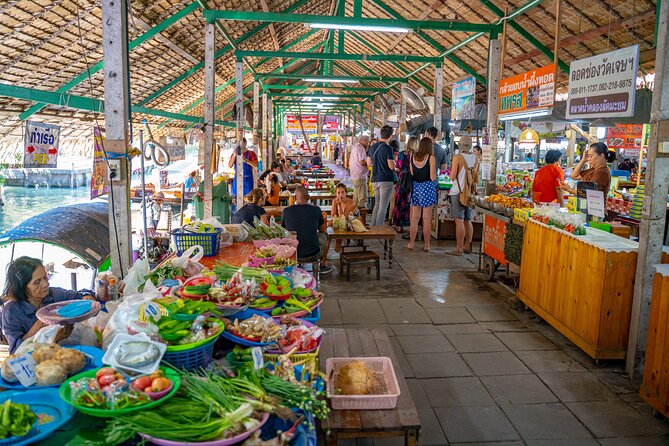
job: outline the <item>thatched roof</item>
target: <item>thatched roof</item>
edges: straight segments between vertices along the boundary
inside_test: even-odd
[[[57,90],[102,60],[100,1],[96,0],[6,0],[0,3],[0,83],[49,91]],[[191,70],[204,60],[204,21],[201,8],[190,0],[130,0],[129,32],[131,41],[185,8],[193,9],[157,35],[136,46],[130,53],[132,103],[154,109],[203,117],[203,68]],[[567,65],[573,60],[638,43],[641,47],[640,73],[653,72],[655,51],[653,46],[656,0],[563,0],[562,39],[559,56]],[[512,11],[524,5],[524,1],[389,0],[384,1],[364,0],[363,17],[392,18],[392,11],[409,20],[455,20],[480,23],[499,23],[500,17],[494,11]],[[504,77],[551,63],[518,32],[521,27],[550,49],[554,46],[555,0],[546,0],[514,18],[517,27],[508,26]],[[401,34],[359,32],[356,36],[346,35],[344,47],[347,53],[404,54],[438,56],[441,52],[417,33]],[[302,24],[275,23],[243,40],[243,36],[259,26],[260,22],[220,22],[239,49],[276,51],[312,31]],[[210,9],[280,12],[301,3],[292,13],[332,15],[339,1],[335,0],[203,0]],[[400,77],[421,67],[419,63],[338,61],[332,74],[377,75]],[[72,118],[66,129],[75,139],[89,132],[95,117],[92,112],[69,109],[64,100],[62,104],[45,106],[36,116],[42,121],[57,122],[62,117]],[[0,140],[7,135],[16,134],[22,122],[17,116],[35,104],[29,101],[0,96]],[[451,53],[481,76],[486,76],[488,38],[484,35]],[[69,94],[103,99],[103,71],[97,70],[87,79],[68,90]],[[234,77],[234,50],[228,50],[216,60],[217,87],[229,81]],[[452,47],[471,35],[463,32],[428,31],[422,31],[443,49]],[[218,119],[229,120],[235,87],[233,82],[217,94]],[[461,67],[446,58],[444,66],[444,99],[449,100],[451,93],[451,82],[467,74]],[[415,88],[434,85],[434,66],[427,66],[410,78],[409,85]],[[326,40],[327,30],[317,30],[288,51],[307,51]],[[285,60],[246,58],[256,73],[266,73],[278,69]],[[296,61],[284,73],[316,74],[321,61]],[[160,94],[155,93],[189,70],[194,72]],[[167,123],[168,119],[162,117],[135,115],[136,122],[145,117],[155,124]],[[188,123],[174,120],[168,123],[162,131],[187,127]],[[221,51],[230,43],[217,32],[217,50]],[[559,73],[559,91],[564,91],[568,81],[565,73]],[[244,87],[252,85],[253,77],[251,72],[244,77]],[[347,0],[346,15],[353,15],[353,0]],[[485,85],[478,85],[479,100],[485,99]],[[366,81],[365,85],[384,87],[382,83]],[[301,83],[293,80],[272,83]],[[333,44],[339,45],[336,32]]]

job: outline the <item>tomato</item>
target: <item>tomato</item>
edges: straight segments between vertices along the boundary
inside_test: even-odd
[[[115,375],[116,371],[112,368],[108,367],[106,367],[99,369],[96,373],[96,377],[98,380],[101,376],[110,375]]]
[[[163,377],[159,377],[154,379],[151,384],[151,391],[154,392],[160,392],[170,387],[171,385],[171,381],[167,378]]]
[[[117,380],[116,376],[112,374],[107,374],[109,375],[103,375],[98,378],[98,383],[99,383],[101,387],[105,387]]]
[[[149,376],[144,376],[139,378],[133,382],[133,386],[137,389],[141,391],[143,391],[152,384],[152,378]]]

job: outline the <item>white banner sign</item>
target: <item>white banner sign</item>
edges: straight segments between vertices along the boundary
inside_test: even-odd
[[[60,126],[30,121],[26,121],[24,144],[24,168],[56,168],[58,152]]]
[[[566,115],[566,119],[629,117],[634,116],[634,106],[639,56],[639,44],[580,60],[573,61],[570,65],[570,75]]]

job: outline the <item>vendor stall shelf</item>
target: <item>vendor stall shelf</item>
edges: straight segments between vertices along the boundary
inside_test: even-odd
[[[520,286],[517,295],[521,301],[595,360],[624,359],[627,347],[638,243],[589,227],[585,236],[579,236],[530,220],[525,227],[522,257],[532,259],[521,264]]]
[[[656,410],[669,418],[669,320],[667,316],[669,311],[669,265],[658,265],[654,277],[650,313],[643,380],[640,390],[640,396]]]

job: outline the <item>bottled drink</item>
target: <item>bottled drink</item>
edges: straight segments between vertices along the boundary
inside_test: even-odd
[[[115,278],[111,278],[110,280],[109,278],[108,293],[108,299],[111,301],[118,300],[119,296],[118,294],[117,283],[117,279]]]

